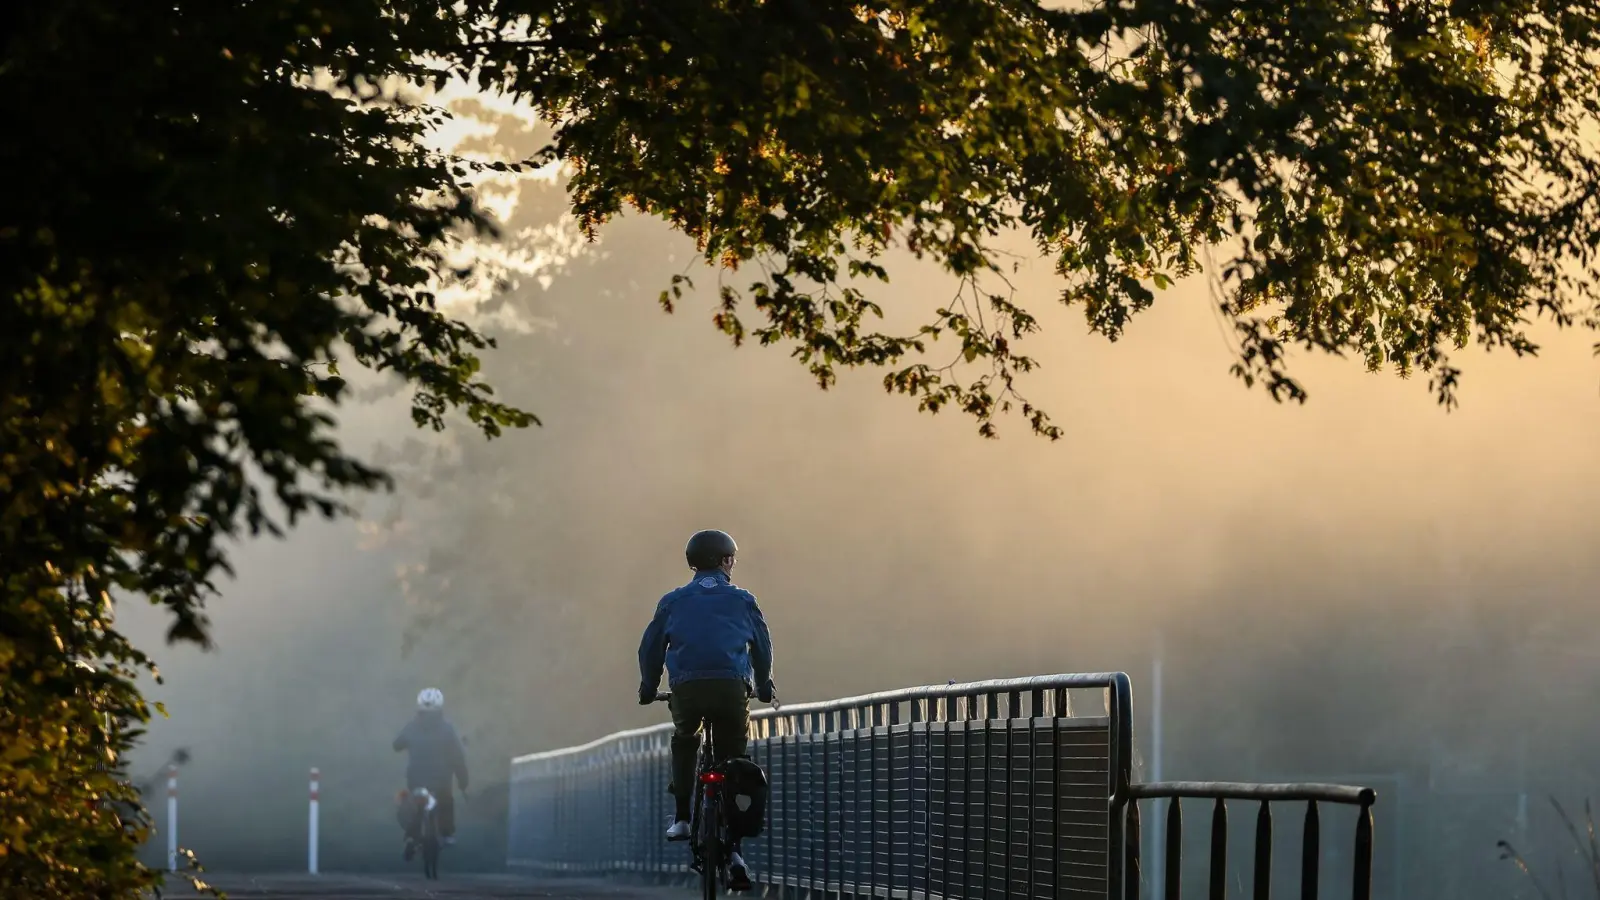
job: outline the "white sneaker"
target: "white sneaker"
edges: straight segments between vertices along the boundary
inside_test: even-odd
[[[731,852],[728,869],[728,890],[736,892],[749,891],[752,887],[748,867],[740,854]]]
[[[675,821],[671,827],[666,831],[666,840],[673,842],[688,840],[690,835],[690,823],[686,821]]]

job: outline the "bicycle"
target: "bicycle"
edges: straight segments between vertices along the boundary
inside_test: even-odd
[[[713,753],[713,734],[707,722],[705,737],[698,752],[695,782],[692,795],[689,846],[691,857],[690,870],[701,875],[703,900],[716,900],[720,892],[728,887],[728,868],[733,844],[724,818],[719,788],[726,776]],[[670,702],[671,693],[659,692],[656,697],[657,702]]]
[[[407,792],[405,802],[416,807],[415,812],[418,817],[418,836],[416,844],[421,853],[425,880],[438,880],[438,866],[442,845],[442,839],[439,833],[436,813],[437,799],[425,788],[419,788]],[[408,850],[407,859],[411,858]]]

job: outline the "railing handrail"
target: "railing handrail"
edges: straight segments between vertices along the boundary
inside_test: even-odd
[[[1356,805],[1372,805],[1376,799],[1376,791],[1368,787],[1315,783],[1293,783],[1265,784],[1221,782],[1171,781],[1134,784],[1130,786],[1130,796],[1134,799],[1204,799],[1329,802]]]
[[[752,714],[752,719],[833,712],[877,705],[931,699],[943,699],[1006,693],[1020,693],[1038,690],[1103,688],[1110,687],[1120,673],[1077,673],[988,680],[953,684],[931,685],[904,688],[834,700],[767,708]]]
[[[621,731],[592,740],[584,744],[531,753],[513,758],[511,762],[515,765],[580,754],[597,749],[608,744],[628,739],[644,737],[659,733],[670,733],[674,727],[671,722]]]
[[[1128,677],[1124,673],[1076,673],[988,680],[962,683],[918,686],[837,699],[763,708],[750,714],[753,721],[789,716],[822,714],[891,703],[1006,693],[1020,693],[1038,690],[1109,688]],[[584,744],[526,754],[512,759],[513,766],[581,754],[624,740],[668,733],[673,729],[671,722],[621,731],[592,740]]]

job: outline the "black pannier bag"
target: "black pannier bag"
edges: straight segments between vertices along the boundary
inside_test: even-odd
[[[723,766],[726,780],[722,793],[725,803],[725,814],[732,836],[738,839],[758,837],[764,828],[768,786],[767,775],[758,764],[746,757],[739,757],[727,761]]]

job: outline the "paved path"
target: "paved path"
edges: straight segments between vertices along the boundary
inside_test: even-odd
[[[577,879],[538,879],[513,875],[453,875],[445,871],[437,881],[426,881],[420,873],[397,875],[223,875],[206,876],[211,884],[238,900],[350,900],[438,898],[449,900],[501,900],[507,898],[550,900],[680,900],[691,895],[683,890]],[[165,894],[171,898],[198,897],[189,888],[176,886]]]

